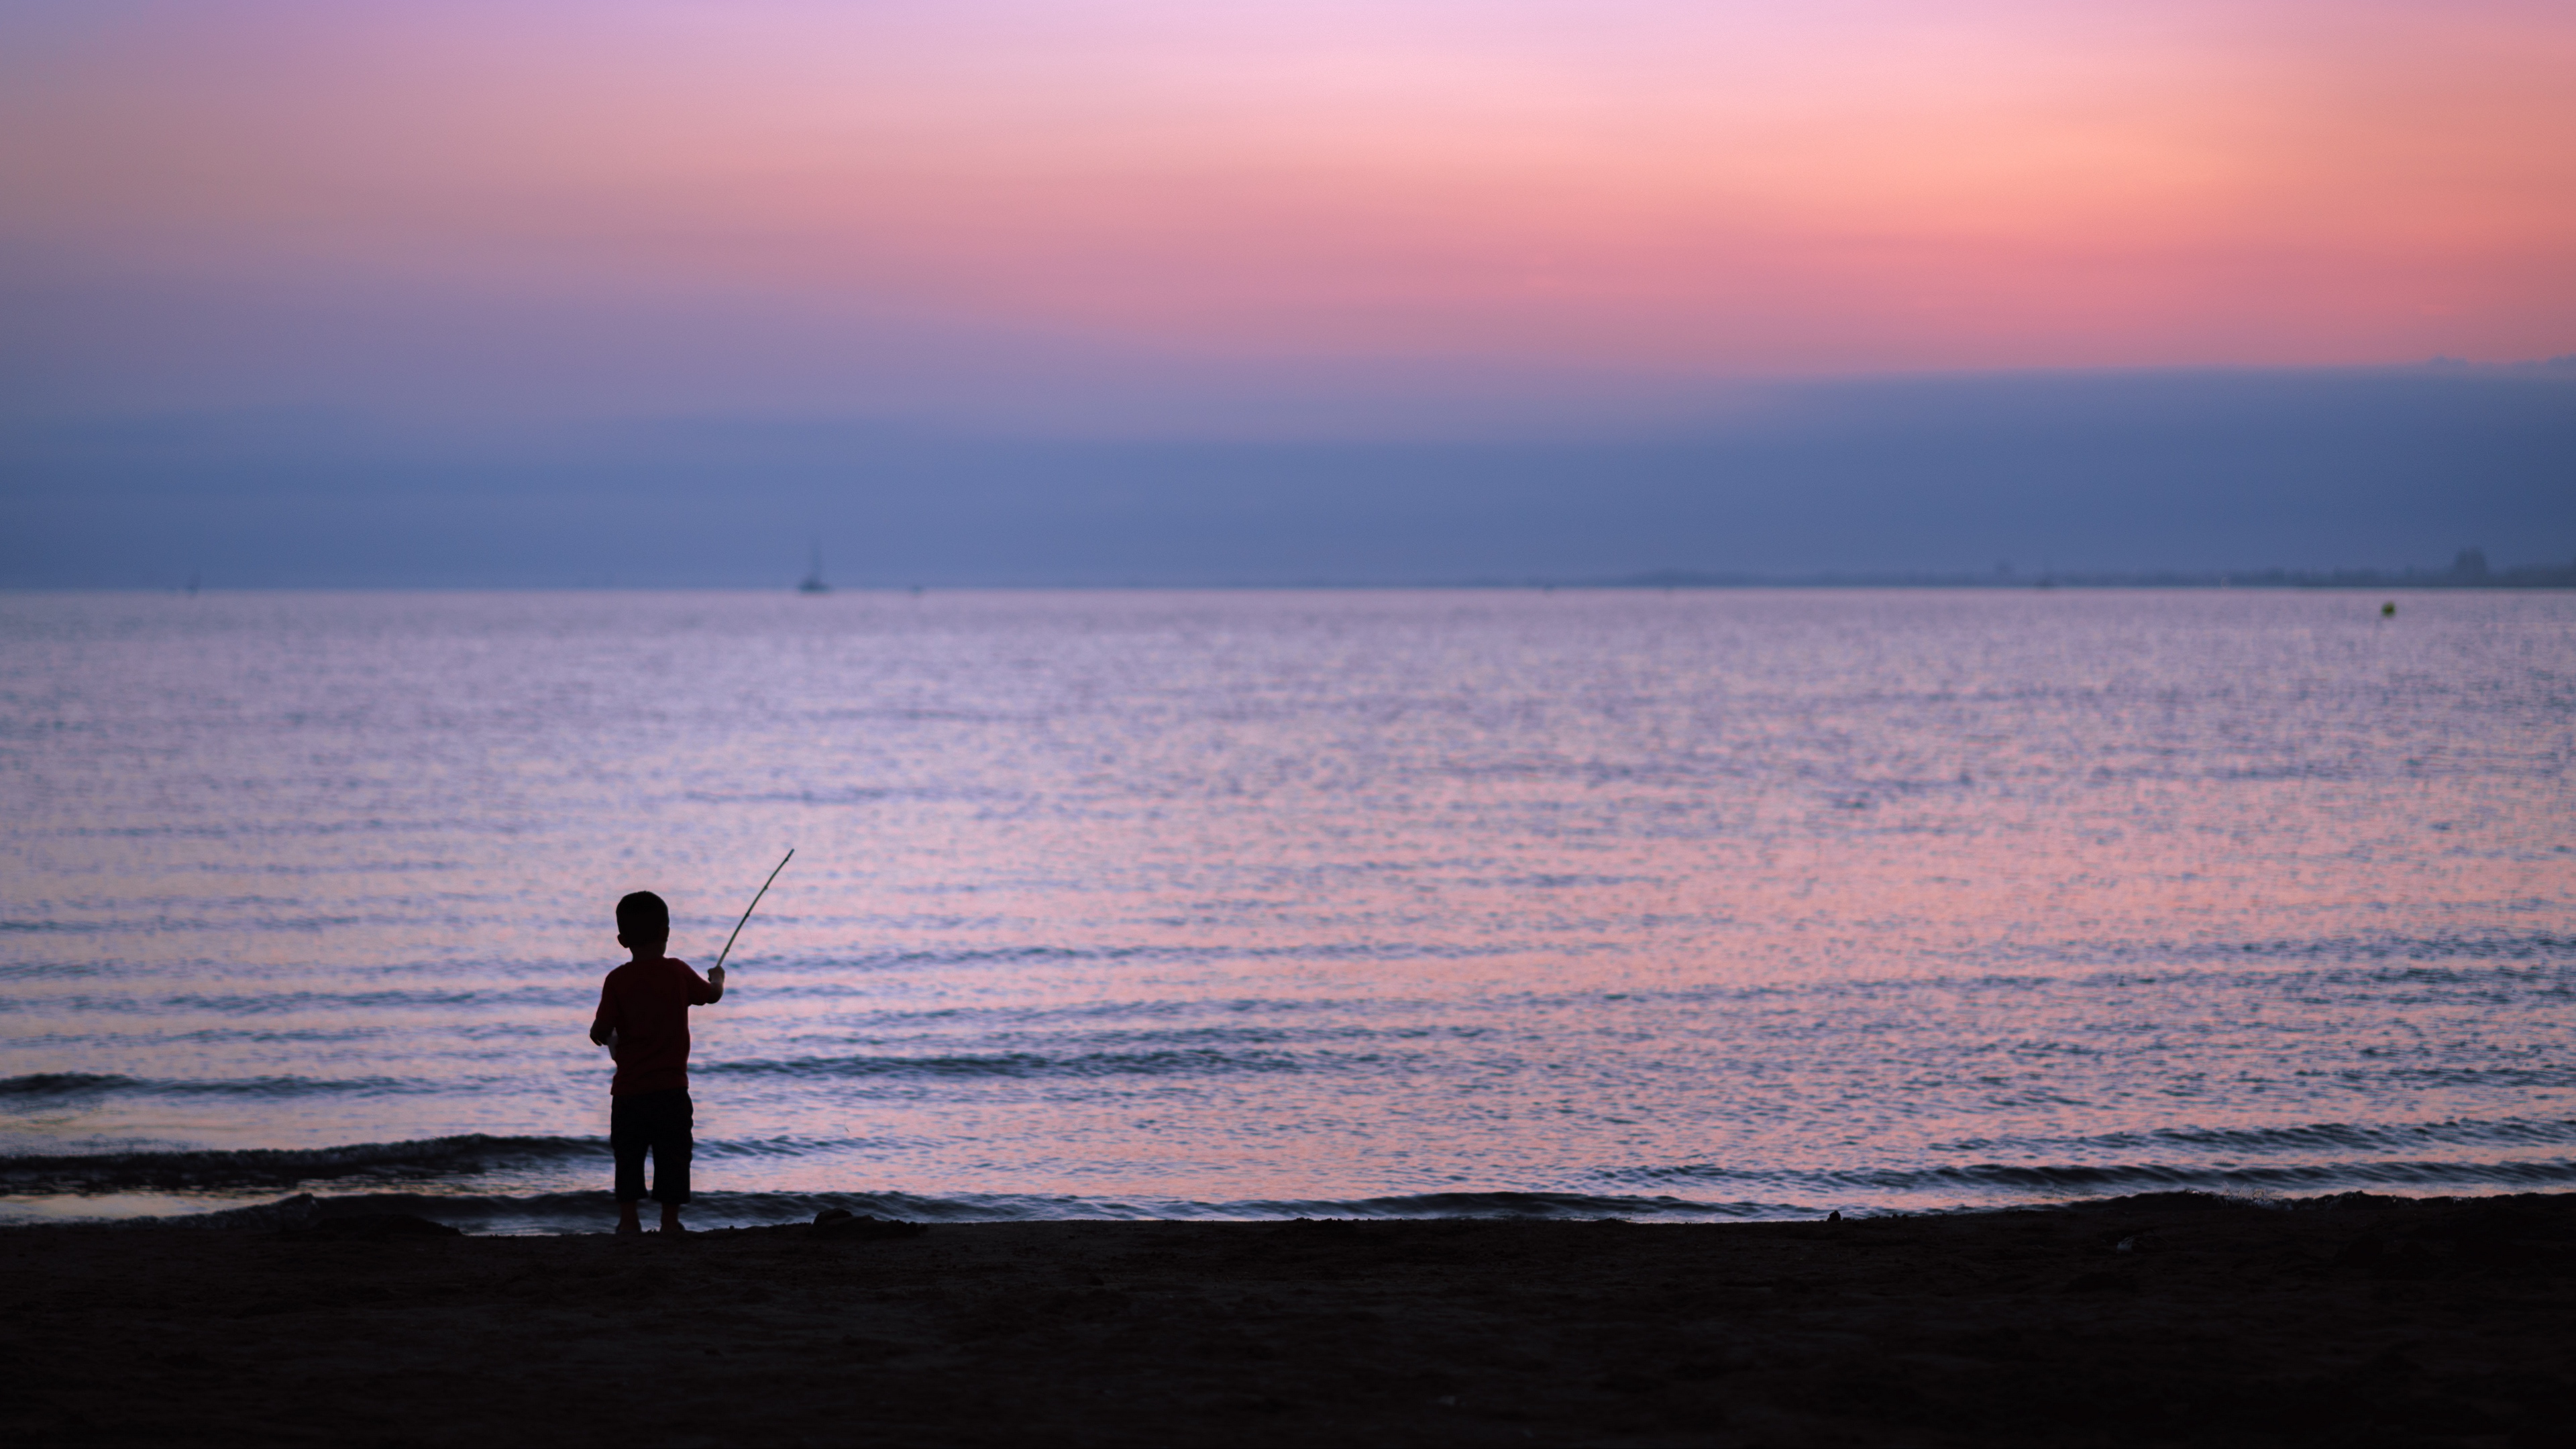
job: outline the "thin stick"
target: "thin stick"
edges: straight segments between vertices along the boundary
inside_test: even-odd
[[[767,879],[741,917],[721,952],[715,969],[721,969],[732,945],[766,891],[795,853],[792,847]]]

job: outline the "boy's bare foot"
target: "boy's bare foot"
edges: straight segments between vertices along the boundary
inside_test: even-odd
[[[666,1208],[661,1217],[661,1229],[664,1233],[677,1234],[687,1232],[676,1209]]]
[[[630,1234],[641,1234],[643,1230],[639,1219],[637,1207],[631,1203],[621,1203],[619,1220],[615,1232],[621,1235]]]

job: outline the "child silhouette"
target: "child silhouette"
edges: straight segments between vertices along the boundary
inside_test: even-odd
[[[632,959],[608,973],[590,1033],[592,1042],[609,1048],[616,1067],[611,1086],[611,1139],[621,1234],[642,1232],[637,1203],[646,1195],[644,1161],[649,1152],[654,1168],[651,1196],[661,1204],[661,1228],[666,1234],[683,1232],[679,1210],[690,1198],[693,1108],[687,1087],[688,1007],[715,1003],[723,997],[724,968],[720,965],[704,978],[686,963],[664,955],[670,930],[667,903],[649,891],[625,895],[616,905],[617,941],[631,951]]]

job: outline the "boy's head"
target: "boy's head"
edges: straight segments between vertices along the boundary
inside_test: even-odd
[[[668,940],[670,928],[668,907],[662,898],[651,892],[635,892],[625,896],[617,903],[616,916],[619,943],[633,950],[659,952]]]

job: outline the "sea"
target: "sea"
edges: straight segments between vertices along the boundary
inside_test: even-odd
[[[919,1220],[1523,1215],[1694,1221],[1973,1209],[2179,1189],[2260,1199],[2567,1190],[2576,1173],[2576,594],[2298,591],[1914,590],[0,593],[0,1222],[202,1216],[308,1194],[499,1232],[597,1231],[611,1221],[607,1058],[586,1039],[624,892],[657,890],[675,910],[673,953],[705,969],[772,867],[795,854],[732,947],[726,999],[694,1013],[695,1226],[790,1222],[831,1206]]]

